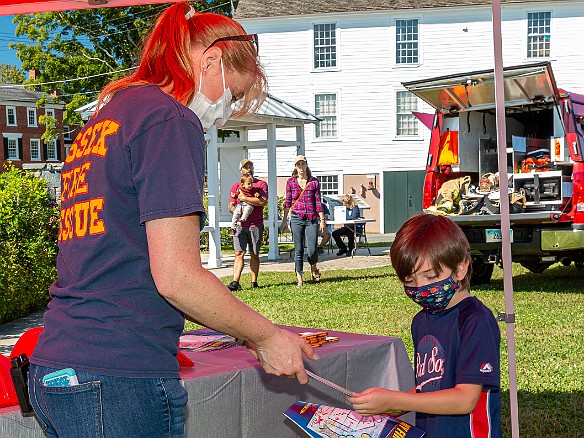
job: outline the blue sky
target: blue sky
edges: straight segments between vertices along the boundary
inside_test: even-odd
[[[15,36],[15,31],[16,25],[12,23],[13,16],[0,16],[0,64],[11,64],[20,67],[21,63],[16,56],[16,51],[8,48],[8,42],[18,42],[18,40]]]

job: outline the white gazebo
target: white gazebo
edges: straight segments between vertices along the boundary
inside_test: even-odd
[[[253,149],[267,149],[268,186],[271,191],[266,227],[269,231],[269,246],[268,259],[273,260],[279,259],[278,238],[278,209],[276,192],[277,184],[277,172],[276,168],[278,147],[296,147],[296,154],[304,154],[304,124],[309,123],[319,123],[318,117],[269,94],[257,112],[235,119],[230,119],[222,129],[239,132],[238,138],[230,137],[229,141],[224,142],[219,139],[217,128],[214,127],[206,133],[207,149],[208,224],[203,231],[209,232],[209,249],[208,268],[217,268],[222,266],[222,259],[220,235],[220,226],[230,226],[231,222],[221,221],[221,199],[226,200],[228,191],[232,183],[239,179],[239,161],[244,158],[248,158],[248,150]],[[94,114],[97,100],[77,109],[83,120],[87,120]],[[295,131],[295,138],[286,140],[278,139],[277,134],[278,128]],[[265,140],[250,140],[251,131],[265,131]],[[220,161],[225,161],[222,169]],[[221,185],[225,191],[222,196]],[[226,211],[226,204],[222,210]]]

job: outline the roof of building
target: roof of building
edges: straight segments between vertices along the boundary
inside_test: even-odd
[[[26,102],[35,103],[44,96],[43,92],[31,90],[27,89],[20,85],[0,83],[0,101],[5,102]]]
[[[314,0],[310,1],[302,0],[239,0],[235,15],[235,19],[245,19],[282,16],[294,16],[336,13],[393,10],[422,9],[428,8],[491,5],[491,0]],[[501,0],[502,3],[528,3],[541,2],[550,0]]]
[[[6,84],[0,83],[0,101],[13,101],[34,102],[38,101],[44,94],[41,92],[26,89],[21,86],[10,84]]]

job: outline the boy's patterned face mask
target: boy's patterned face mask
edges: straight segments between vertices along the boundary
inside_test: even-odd
[[[428,311],[431,314],[437,314],[445,310],[454,294],[460,287],[460,282],[453,279],[452,275],[447,278],[430,284],[418,287],[414,287],[404,286],[404,290],[408,297]]]

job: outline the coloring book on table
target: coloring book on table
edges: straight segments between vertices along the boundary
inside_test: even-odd
[[[426,434],[421,430],[403,421],[387,415],[363,416],[352,410],[298,401],[288,408],[283,414],[300,427],[309,436],[315,438],[344,438],[348,437],[361,438],[421,438]]]
[[[183,332],[179,339],[179,348],[182,350],[188,350],[201,352],[219,350],[235,347],[237,343],[233,337],[217,331],[209,331],[204,329],[202,330],[195,330]]]

